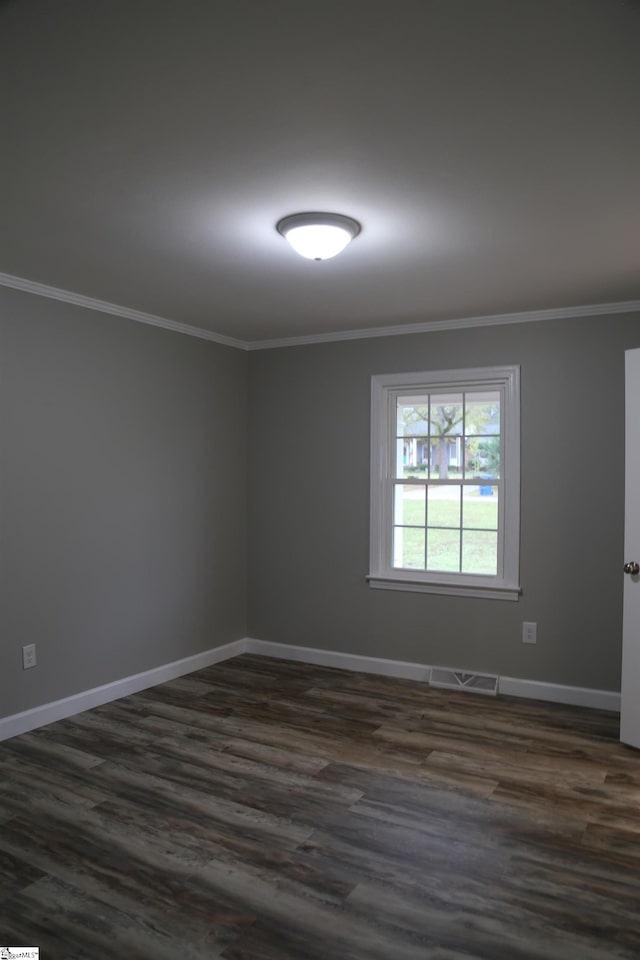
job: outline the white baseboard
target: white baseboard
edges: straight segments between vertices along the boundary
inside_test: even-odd
[[[422,664],[344,653],[317,648],[311,648],[261,640],[246,638],[246,652],[266,656],[270,656],[318,665],[382,675],[392,677],[425,681],[429,679],[430,667]]]
[[[241,639],[119,680],[0,719],[0,741],[34,729],[92,708],[115,700],[187,674],[246,652],[246,641]]]
[[[619,692],[589,688],[578,687],[507,677],[499,677],[499,693],[519,697],[593,708],[620,712],[621,699]]]
[[[244,638],[221,646],[49,703],[0,719],[0,741],[140,691],[245,653],[249,653],[386,676],[428,682],[431,667],[427,665],[260,640],[253,638]],[[620,692],[586,688],[506,677],[499,677],[499,693],[513,696],[614,711],[620,711]]]
[[[350,670],[428,682],[431,669],[429,665],[350,654],[246,638],[246,652]],[[586,688],[507,677],[499,677],[498,693],[513,696],[620,712],[620,692]]]

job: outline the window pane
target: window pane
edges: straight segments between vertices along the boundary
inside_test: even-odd
[[[406,485],[395,485],[394,520],[395,524],[424,527],[425,519],[426,489],[424,485]]]
[[[468,435],[494,435],[500,433],[500,395],[498,391],[493,392],[467,393],[465,397],[465,423],[464,432]]]
[[[500,474],[500,435],[488,437],[466,437],[465,442],[465,453],[466,477],[473,477],[498,478]]]
[[[497,533],[489,531],[470,530],[463,530],[462,572],[472,574],[483,574],[495,576],[497,572]]]
[[[442,436],[431,441],[431,450],[432,478],[442,480],[446,480],[462,478],[463,473],[464,447],[462,436]]]
[[[431,398],[431,412],[430,416],[431,434],[434,439],[443,436],[454,436],[463,432],[463,396],[461,392],[454,394],[433,394]]]
[[[425,529],[405,527],[394,527],[394,559],[393,564],[394,568],[425,569]]]
[[[427,558],[427,569],[431,571],[451,571],[460,572],[460,530],[452,530],[430,529],[428,533]]]
[[[423,398],[423,404],[417,404],[404,402],[400,400],[397,401],[397,436],[428,436],[428,396]]]
[[[460,528],[461,524],[461,487],[457,485],[450,485],[442,486],[428,485],[428,510],[427,521],[429,527],[451,527]]]
[[[465,486],[463,494],[462,525],[465,529],[473,528],[477,529],[498,530],[498,510],[499,490],[497,485],[488,483],[477,486]]]
[[[428,438],[401,438],[396,439],[396,464],[395,477],[400,478],[416,477],[425,480],[428,476]]]

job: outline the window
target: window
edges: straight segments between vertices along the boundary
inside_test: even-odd
[[[371,529],[369,584],[373,587],[518,600],[519,590],[519,367],[503,367],[374,376],[372,382]]]

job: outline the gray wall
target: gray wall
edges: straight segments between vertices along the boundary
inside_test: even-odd
[[[212,343],[8,289],[0,289],[0,715],[8,715],[238,639],[246,634],[246,353]],[[38,667],[22,671],[21,645],[37,642]]]
[[[0,289],[0,717],[16,713],[249,635],[264,639],[381,657],[473,668],[519,677],[608,689],[619,689],[623,553],[624,349],[640,345],[638,315],[522,324],[260,351],[252,354],[12,290]],[[522,366],[522,467],[521,600],[517,603],[370,590],[364,579],[368,571],[370,377],[372,373],[516,363]],[[39,666],[28,672],[21,669],[21,645],[36,641]],[[539,622],[538,645],[521,645],[521,620]],[[249,599],[247,623],[247,501],[249,542]]]
[[[623,536],[624,438],[624,349],[640,346],[640,324],[637,315],[621,316],[519,324],[269,350],[250,354],[249,471],[249,634],[255,638],[367,655],[495,672],[503,675],[605,689],[620,689]],[[520,363],[521,369],[522,413],[521,598],[518,603],[369,589],[364,579],[368,571],[370,376],[374,373]],[[538,621],[538,645],[521,644],[521,621]]]

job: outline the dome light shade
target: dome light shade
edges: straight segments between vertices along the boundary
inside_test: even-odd
[[[285,217],[277,223],[276,228],[287,240],[296,252],[307,259],[320,260],[328,259],[339,254],[361,230],[360,224],[352,218],[337,214],[325,213],[302,213]]]

